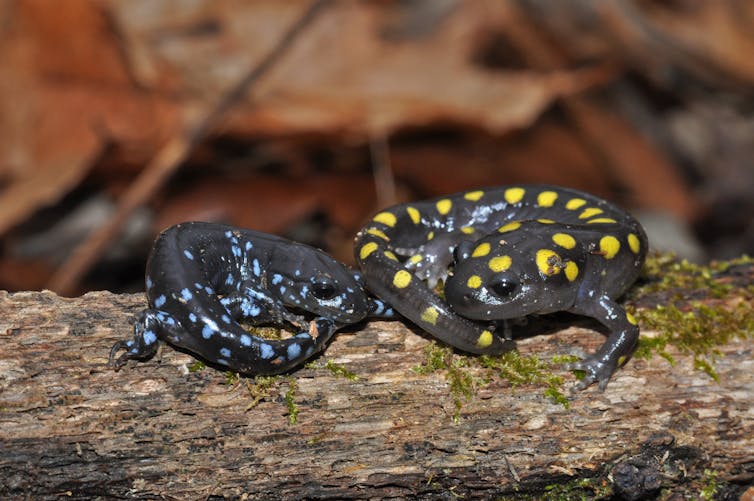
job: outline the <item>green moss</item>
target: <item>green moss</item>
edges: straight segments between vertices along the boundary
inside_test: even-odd
[[[552,373],[553,366],[562,363],[577,360],[577,357],[565,356],[554,357],[550,363],[542,361],[537,356],[523,356],[515,350],[495,357],[489,356],[473,357],[454,354],[451,348],[431,342],[425,349],[426,359],[423,364],[412,369],[417,374],[427,374],[439,371],[445,371],[445,379],[448,384],[455,409],[453,420],[458,422],[463,404],[471,400],[479,388],[488,385],[495,376],[507,380],[514,388],[523,384],[530,384],[544,386],[543,394],[550,400],[568,408],[569,402],[563,391],[563,378]],[[481,376],[475,373],[474,369],[487,369]]]
[[[278,384],[281,378],[278,376],[257,376],[251,381],[247,379],[245,381],[246,387],[252,400],[246,407],[247,411],[255,407],[263,400],[269,398],[273,390]]]
[[[642,328],[657,332],[653,337],[641,336],[635,355],[640,358],[648,358],[655,352],[673,364],[676,363],[666,348],[672,346],[682,353],[693,355],[695,368],[701,370],[717,381],[718,377],[715,370],[715,361],[720,354],[717,347],[728,343],[737,338],[745,339],[754,337],[754,311],[746,302],[739,302],[732,306],[724,304],[712,306],[694,300],[682,309],[672,304],[665,306],[659,305],[653,310],[638,310],[636,315]]]
[[[191,373],[198,372],[203,370],[206,368],[206,364],[204,362],[197,360],[195,360],[195,361],[188,365],[188,371]]]
[[[518,351],[511,351],[495,357],[485,356],[480,357],[481,366],[495,370],[501,378],[508,380],[514,389],[521,384],[531,384],[545,387],[544,394],[550,400],[567,408],[569,407],[569,402],[562,390],[564,383],[563,378],[552,372],[554,366],[578,360],[577,357],[559,355],[552,358],[549,363],[541,360],[536,355],[522,356]]]
[[[451,348],[434,343],[430,343],[425,349],[426,359],[425,363],[412,369],[417,374],[428,374],[440,370],[445,370],[445,379],[449,386],[450,392],[454,405],[453,421],[457,423],[460,419],[460,412],[464,403],[469,401],[475,395],[477,387],[486,383],[466,370],[469,366],[469,357],[455,355]]]
[[[718,491],[720,487],[719,481],[717,477],[718,476],[717,472],[713,471],[705,468],[704,473],[702,480],[703,485],[698,496],[702,499],[706,500],[710,500],[714,499],[715,495]]]
[[[656,255],[647,259],[643,273],[646,283],[632,290],[630,297],[637,297],[653,293],[670,293],[670,297],[663,299],[664,304],[648,309],[635,310],[630,307],[626,308],[638,319],[642,331],[655,331],[652,337],[641,335],[634,357],[648,358],[655,354],[664,358],[672,365],[676,364],[669,348],[674,348],[683,354],[692,354],[695,368],[704,372],[717,382],[715,363],[720,354],[718,347],[738,338],[751,338],[754,334],[754,312],[748,300],[754,297],[754,286],[738,287],[715,278],[735,265],[748,265],[754,263],[754,259],[747,256],[724,262],[714,262],[704,266],[677,259],[671,255]],[[700,301],[687,301],[687,296],[707,297],[706,304]]]
[[[296,423],[299,412],[299,408],[295,402],[295,394],[298,389],[297,380],[292,376],[287,378],[288,385],[288,389],[285,394],[284,398],[288,411],[289,424],[293,425]]]
[[[546,486],[542,495],[537,497],[537,499],[564,501],[579,500],[593,500],[608,499],[613,496],[613,490],[610,483],[601,478],[580,478],[564,483],[554,484]]]
[[[335,363],[332,359],[328,359],[323,365],[316,361],[307,363],[304,367],[311,369],[321,369],[323,368],[329,370],[333,376],[346,378],[351,381],[356,381],[360,378],[354,373],[345,368],[345,366]]]

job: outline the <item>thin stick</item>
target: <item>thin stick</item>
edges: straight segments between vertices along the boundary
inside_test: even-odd
[[[90,269],[119,233],[128,217],[154,195],[172,173],[177,170],[193,149],[219,121],[228,110],[246,95],[248,88],[270,69],[291,46],[294,41],[300,34],[315,18],[322,7],[327,4],[329,0],[315,0],[290,28],[267,56],[246,74],[226,93],[221,96],[218,101],[185,126],[182,133],[175,136],[162,147],[132,184],[124,195],[110,220],[91,234],[58,269],[49,282],[48,287],[62,295],[71,293],[83,275]]]

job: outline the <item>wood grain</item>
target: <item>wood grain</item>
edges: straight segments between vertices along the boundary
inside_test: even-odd
[[[444,370],[422,375],[411,369],[425,361],[428,340],[401,322],[373,322],[338,335],[319,362],[331,359],[359,376],[356,381],[336,376],[326,368],[304,368],[276,382],[270,396],[251,408],[253,379],[227,384],[225,373],[211,368],[189,373],[193,358],[166,346],[148,363],[131,362],[117,373],[105,366],[111,344],[131,335],[133,317],[145,304],[143,296],[93,292],[72,300],[46,292],[0,293],[0,497],[55,498],[60,495],[75,499],[98,497],[193,499],[246,498],[256,499],[421,497],[426,499],[485,498],[528,493],[537,496],[556,493],[551,487],[586,478],[589,493],[605,487],[627,498],[661,491],[697,495],[713,476],[731,492],[742,493],[754,480],[754,366],[751,341],[736,341],[720,347],[719,384],[694,368],[690,356],[675,352],[676,366],[657,356],[648,361],[634,358],[614,377],[604,394],[593,388],[569,395],[570,409],[546,399],[541,386],[523,385],[513,390],[508,382],[495,376],[461,407],[458,422],[453,419],[455,408]],[[520,352],[544,357],[593,349],[604,339],[598,332],[572,325],[556,333],[521,340]],[[297,422],[290,425],[284,395],[294,383]],[[467,372],[480,377],[490,375],[488,370],[472,366]],[[570,372],[561,371],[570,386],[574,379]]]

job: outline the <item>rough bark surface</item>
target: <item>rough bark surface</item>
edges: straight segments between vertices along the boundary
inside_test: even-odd
[[[146,305],[143,296],[95,292],[70,300],[48,292],[0,293],[0,497],[75,498],[106,497],[192,499],[249,497],[253,499],[422,497],[434,499],[479,498],[562,492],[566,483],[587,479],[579,492],[598,496],[604,487],[625,498],[674,492],[695,495],[717,481],[736,499],[754,483],[754,366],[752,341],[739,340],[720,347],[719,384],[693,367],[691,356],[674,352],[675,366],[660,358],[630,360],[614,377],[604,394],[593,388],[569,395],[569,409],[546,398],[540,385],[521,385],[514,389],[507,381],[495,376],[462,405],[457,422],[453,418],[456,409],[444,370],[422,375],[411,369],[425,362],[427,339],[399,322],[371,322],[358,329],[338,334],[318,364],[330,359],[358,375],[358,381],[336,376],[326,368],[304,368],[274,384],[270,395],[251,408],[253,380],[229,381],[223,372],[210,368],[190,373],[193,358],[166,346],[148,363],[131,362],[117,373],[105,366],[112,343],[131,335],[134,315]],[[521,353],[548,356],[595,349],[604,338],[589,328],[571,326],[553,334],[534,336],[519,343]],[[298,416],[291,425],[285,395],[293,384]],[[473,364],[467,373],[484,377],[490,372]],[[571,372],[561,372],[570,385]]]

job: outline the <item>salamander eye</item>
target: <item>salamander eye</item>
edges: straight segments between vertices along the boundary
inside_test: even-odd
[[[504,298],[510,296],[518,288],[518,283],[515,282],[505,278],[493,283],[490,287],[498,296]]]
[[[317,298],[321,300],[327,300],[332,299],[336,295],[337,291],[335,286],[333,283],[325,281],[317,281],[312,284],[312,294]]]

